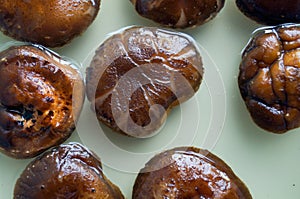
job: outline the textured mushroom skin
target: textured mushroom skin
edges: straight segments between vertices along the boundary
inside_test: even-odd
[[[290,22],[299,23],[300,21],[300,8],[298,5],[300,4],[300,0],[236,0],[236,4],[241,11],[248,17],[254,20],[259,23],[270,25],[275,25],[285,23],[292,23]]]
[[[300,26],[289,24],[271,28],[260,31],[253,37],[243,53],[238,82],[241,94],[254,121],[257,125],[266,130],[276,133],[282,133],[300,126],[300,39]]]
[[[14,199],[95,199],[100,199],[104,198],[109,199],[122,199],[124,198],[119,188],[110,182],[103,173],[100,159],[87,149],[77,143],[69,143],[71,144],[62,145],[47,152],[30,163],[23,172],[16,183],[14,191]]]
[[[69,137],[75,128],[75,122],[79,116],[84,99],[84,86],[82,78],[79,72],[75,68],[71,67],[71,63],[64,61],[59,57],[46,50],[31,46],[14,46],[5,50],[0,53],[0,132],[0,151],[11,157],[18,158],[29,158],[37,155],[50,147],[61,143]]]
[[[137,12],[142,16],[152,20],[158,23],[174,28],[185,28],[200,25],[210,20],[216,16],[219,11],[223,8],[225,0],[131,0]]]
[[[155,28],[132,27],[119,33],[115,34],[107,40],[98,48],[91,64],[87,69],[87,95],[95,109],[98,120],[102,122],[114,130],[131,136],[140,137],[145,137],[150,135],[162,125],[166,118],[166,114],[160,109],[154,111],[151,118],[150,107],[156,104],[160,105],[167,113],[173,107],[193,96],[198,89],[202,80],[203,72],[202,61],[197,48],[191,39],[178,33]],[[112,113],[114,109],[125,114],[116,119],[121,121],[117,124],[115,118],[120,116]],[[144,128],[134,132],[129,129],[134,129],[129,121],[133,120],[134,125]],[[129,75],[126,84],[121,85],[121,79]],[[130,93],[129,90],[138,84],[137,89]],[[146,79],[149,83],[142,83],[141,79]],[[124,101],[128,101],[128,106],[124,107]],[[125,128],[120,128],[120,123],[124,124]],[[117,97],[112,99],[114,92]],[[118,101],[114,104],[113,105],[113,101]],[[115,91],[118,86],[119,90]]]
[[[98,13],[100,5],[100,0],[47,0],[49,1],[32,0],[28,1],[24,0],[13,1],[9,0],[1,0],[0,7],[0,23],[1,31],[5,34],[18,40],[41,44],[42,45],[50,47],[54,47],[61,46],[71,41],[75,37],[79,35],[86,30],[89,25],[93,22]]]
[[[208,151],[192,147],[179,147],[161,153],[152,158],[139,173],[136,179],[133,189],[133,199],[150,199],[167,198],[171,199],[188,198],[204,198],[233,199],[252,199],[251,195],[249,191],[242,181],[235,175],[229,166],[220,159]]]

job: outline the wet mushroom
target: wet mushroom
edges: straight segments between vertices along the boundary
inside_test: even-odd
[[[81,74],[79,72],[71,62],[64,60],[56,54],[38,46],[25,45],[23,46],[13,46],[1,52],[0,53],[0,132],[0,151],[9,156],[16,158],[31,158],[41,153],[47,149],[53,146],[61,143],[67,139],[75,129],[75,124],[80,114],[84,98],[84,86]]]
[[[203,24],[209,21],[215,17],[219,12],[223,8],[225,0],[147,0],[149,1],[141,0],[130,0],[139,14],[144,17],[152,20],[165,26],[176,28],[184,28],[196,26]]]
[[[203,73],[202,61],[197,47],[193,39],[186,35],[181,33],[154,28],[146,27],[131,27],[114,34],[109,38],[98,48],[92,61],[86,72],[87,90],[87,96],[95,110],[98,120],[115,131],[134,137],[148,137],[154,134],[162,125],[165,122],[167,114],[173,107],[187,100],[195,94],[201,84]]]
[[[108,199],[122,199],[124,198],[118,187],[109,181],[103,173],[102,166],[99,158],[85,147],[78,143],[69,143],[55,148],[32,161],[26,168],[20,176],[16,183],[14,191],[14,199],[63,199],[72,199],[76,198],[97,199],[103,198]]]
[[[238,81],[241,94],[254,121],[257,125],[266,130],[275,133],[283,133],[300,126],[300,38],[300,26],[295,24],[285,24],[274,27],[270,27],[257,31],[243,52]]]
[[[276,25],[284,23],[300,23],[300,0],[236,0],[236,4],[239,9],[248,17],[257,22],[263,24],[272,25]]]
[[[0,28],[3,33],[15,39],[40,44],[49,47],[55,47],[64,45],[84,32],[93,21],[98,13],[100,5],[100,0],[57,0],[39,1],[41,0],[20,1],[2,0],[0,4]]]
[[[234,173],[228,165],[219,158],[208,151],[193,147],[179,147],[161,153],[153,157],[140,172],[137,177],[133,189],[133,199],[144,199],[149,198],[153,199],[164,198],[198,198],[239,199],[253,199],[248,189],[245,185]]]

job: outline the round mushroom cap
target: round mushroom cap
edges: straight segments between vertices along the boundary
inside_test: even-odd
[[[276,25],[284,23],[300,23],[300,0],[236,0],[236,4],[239,9],[248,17],[257,22],[263,24],[272,25]]]
[[[153,157],[140,172],[137,177],[133,189],[133,199],[150,198],[156,199],[161,198],[198,198],[239,199],[253,199],[248,189],[242,181],[236,176],[228,165],[219,158],[208,151],[193,147],[178,147],[161,153]]]
[[[86,148],[78,143],[69,143],[55,148],[32,161],[25,169],[17,181],[14,190],[14,199],[72,199],[76,198],[81,199],[98,199],[102,198],[109,199],[122,199],[124,198],[119,188],[110,182],[103,173],[100,159]]]
[[[61,143],[67,139],[75,129],[75,124],[80,114],[84,98],[84,85],[82,77],[79,72],[71,62],[64,60],[56,54],[38,46],[25,45],[23,46],[13,46],[1,52],[0,53],[0,132],[0,151],[9,156],[16,158],[31,158],[41,153],[51,147]]]
[[[144,17],[152,20],[165,26],[176,28],[184,28],[196,26],[203,24],[209,21],[214,18],[223,7],[225,0],[131,0],[136,10],[140,15]]]
[[[28,1],[22,0],[13,1],[9,0],[2,0],[0,4],[0,28],[3,33],[15,39],[28,42],[37,43],[49,47],[58,47],[70,42],[74,38],[83,33],[94,20],[98,13],[100,5],[100,0],[49,0],[45,1],[37,0],[32,0]]]
[[[295,24],[286,24],[278,26],[264,29],[257,32],[251,40],[243,52],[238,81],[241,94],[252,117],[255,123],[262,128],[268,131],[276,133],[283,133],[300,126],[300,39],[300,26]]]

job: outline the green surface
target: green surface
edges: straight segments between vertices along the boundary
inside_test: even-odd
[[[173,111],[159,134],[149,139],[136,140],[113,134],[108,130],[98,125],[94,115],[91,111],[87,100],[78,125],[78,129],[68,141],[81,141],[88,147],[95,151],[102,159],[104,166],[104,172],[110,180],[119,186],[127,198],[131,198],[131,192],[136,173],[150,157],[164,149],[184,145],[192,145],[207,148],[226,162],[245,183],[255,199],[298,199],[300,195],[300,129],[293,130],[283,135],[275,135],[259,129],[252,121],[240,96],[237,84],[237,78],[241,52],[243,48],[251,36],[252,31],[259,26],[242,15],[236,7],[233,0],[227,0],[225,7],[215,19],[202,26],[184,31],[194,37],[201,46],[205,70],[205,80],[194,98]],[[54,50],[81,63],[83,72],[89,62],[94,51],[110,33],[124,27],[134,25],[141,25],[158,26],[152,22],[138,16],[128,0],[103,0],[99,14],[96,20],[82,36],[77,38],[70,44],[62,48]],[[0,199],[11,199],[15,181],[30,160],[15,160],[0,154]],[[0,44],[12,40],[0,34]]]

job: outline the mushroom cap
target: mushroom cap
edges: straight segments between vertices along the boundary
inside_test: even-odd
[[[228,165],[219,158],[206,150],[193,147],[177,147],[154,156],[151,160],[146,163],[145,167],[141,170],[136,179],[133,189],[133,199],[148,198],[213,198],[224,199],[228,198],[233,199],[251,199],[252,197],[249,191],[242,181],[236,176]]]
[[[14,190],[14,199],[42,199],[40,198],[54,199],[61,198],[65,199],[82,198],[97,199],[101,198],[112,199],[122,199],[124,198],[120,190],[105,177],[103,173],[101,163],[99,158],[85,147],[78,143],[68,143],[55,148],[32,161],[25,169],[17,181]]]
[[[248,17],[257,22],[263,24],[272,25],[276,25],[284,23],[300,23],[300,8],[298,5],[300,4],[300,0],[244,0],[236,0],[236,4],[239,9]]]
[[[35,156],[53,146],[61,143],[67,139],[75,129],[75,124],[81,111],[85,92],[83,80],[81,75],[71,62],[64,60],[57,55],[41,47],[26,45],[21,46],[13,46],[1,52],[0,53],[0,132],[0,151],[11,157],[18,158],[30,158]]]
[[[37,43],[49,47],[58,47],[70,42],[75,37],[83,33],[94,20],[98,13],[100,5],[100,0],[55,0],[39,1],[41,0],[20,1],[2,0],[0,6],[0,26],[3,33],[15,39],[28,42]]]
[[[201,84],[203,73],[203,66],[200,54],[196,45],[193,39],[184,34],[160,29],[152,27],[131,27],[114,34],[109,38],[98,48],[92,61],[86,72],[87,90],[87,96],[96,112],[98,120],[114,130],[135,137],[147,137],[153,135],[156,130],[164,124],[167,114],[171,108],[187,100],[195,94]]]
[[[184,28],[196,26],[203,24],[209,21],[214,18],[223,7],[225,0],[131,0],[136,10],[140,15],[144,17],[152,20],[165,26],[176,28]]]
[[[285,24],[275,27],[271,27],[257,31],[243,52],[238,81],[241,94],[254,121],[257,125],[266,130],[275,133],[283,133],[300,126],[300,38],[300,26],[295,24]]]

